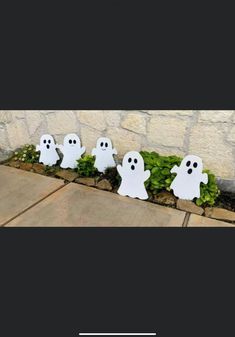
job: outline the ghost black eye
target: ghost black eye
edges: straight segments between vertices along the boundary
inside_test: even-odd
[[[198,164],[195,162],[193,165],[194,168],[197,168]]]
[[[76,140],[74,140],[73,143],[76,144]]]
[[[51,140],[48,140],[49,145],[51,142]]]
[[[136,165],[138,161],[136,160],[138,159],[134,159],[134,162]]]
[[[187,167],[189,167],[191,163],[189,160],[186,164]]]
[[[70,138],[69,143],[70,144],[72,144],[72,140]]]
[[[132,159],[130,158],[129,157],[128,162],[131,163]]]
[[[43,140],[43,143],[46,144],[46,140]]]
[[[102,148],[104,144],[102,141],[100,145]]]
[[[108,143],[106,141],[105,145],[106,149],[108,147]]]

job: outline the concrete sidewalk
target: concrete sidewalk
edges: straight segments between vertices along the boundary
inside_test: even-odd
[[[209,226],[216,227],[235,227],[235,226],[225,222],[214,220],[166,207],[135,199],[120,196],[116,194],[73,183],[64,184],[63,180],[48,177],[0,165],[0,225],[8,227],[53,227],[57,226],[86,227],[96,226],[103,227],[141,227],[193,227]]]

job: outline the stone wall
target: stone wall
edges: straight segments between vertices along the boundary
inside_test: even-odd
[[[235,179],[235,111],[230,110],[220,111],[167,110],[105,111],[100,110],[94,111],[77,110],[69,111],[6,111],[0,110],[0,149],[7,150],[13,150],[22,145],[29,143],[38,144],[41,134],[46,133],[53,134],[57,142],[62,142],[65,134],[75,132],[79,134],[83,144],[87,149],[88,154],[95,145],[98,137],[106,135],[111,138],[120,155],[130,150],[153,150],[166,155],[174,154],[183,156],[189,153],[201,156],[206,167],[212,170],[218,177]]]

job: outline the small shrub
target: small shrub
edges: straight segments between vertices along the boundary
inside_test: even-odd
[[[203,172],[208,174],[208,184],[201,184],[200,187],[200,198],[196,199],[196,203],[198,206],[205,205],[213,206],[214,205],[216,200],[220,194],[220,191],[218,187],[216,182],[216,178],[214,174],[213,174],[208,170],[204,170]]]
[[[20,149],[14,153],[14,157],[13,157],[15,161],[21,161],[27,163],[38,163],[39,161],[39,155],[37,151],[36,153],[36,149],[35,145],[29,145],[27,144]]]
[[[78,172],[80,176],[87,177],[93,177],[98,175],[98,170],[94,167],[95,159],[93,156],[89,155],[85,155],[85,156],[78,160],[77,171]]]
[[[176,175],[171,173],[170,172],[174,165],[180,165],[182,158],[175,156],[162,156],[155,152],[140,151],[140,153],[144,160],[146,170],[150,170],[151,174],[149,179],[146,182],[146,188],[153,192],[155,194],[162,190],[170,191],[170,186]]]
[[[146,182],[146,188],[154,194],[158,193],[162,190],[170,191],[170,186],[172,182],[176,176],[176,174],[170,172],[174,165],[179,166],[182,160],[182,158],[175,156],[162,156],[155,152],[142,151],[141,154],[144,160],[145,165],[145,169],[149,169],[151,173],[150,178]],[[206,205],[213,206],[216,200],[220,193],[219,189],[217,185],[215,175],[208,170],[204,170],[203,172],[208,174],[208,184],[200,184],[200,198],[194,200],[198,206]]]

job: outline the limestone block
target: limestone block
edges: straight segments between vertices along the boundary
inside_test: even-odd
[[[86,147],[86,154],[91,154],[92,149],[97,146],[96,145],[97,139],[102,136],[102,133],[100,131],[93,129],[90,128],[86,126],[81,125],[81,139],[82,145]]]
[[[0,123],[6,124],[7,123],[11,122],[12,120],[11,111],[8,111],[0,110]]]
[[[125,115],[123,122],[122,120],[121,126],[126,129],[142,134],[146,134],[146,120],[145,116],[135,113],[126,113],[126,117]]]
[[[30,138],[28,132],[26,123],[24,119],[20,119],[16,121],[18,122],[7,124],[6,123],[6,128],[11,149],[14,149],[20,146],[30,143]]]
[[[107,136],[112,140],[113,144],[113,146],[117,149],[119,157],[125,154],[126,152],[131,151],[140,151],[141,147],[141,136],[126,130],[119,128],[110,128],[107,133]]]
[[[228,134],[227,139],[228,141],[234,144],[235,144],[235,126],[233,126]]]
[[[81,110],[83,111],[79,111],[78,118],[80,123],[87,125],[91,127],[100,131],[104,131],[106,129],[106,125],[105,120],[104,111],[100,110],[93,111],[87,110]]]
[[[43,116],[40,112],[36,111],[26,111],[25,114],[27,123],[30,136],[35,134],[36,130],[38,129],[41,124],[43,120]]]
[[[46,115],[47,122],[48,126],[48,132],[53,135],[58,134],[63,134],[75,132],[79,129],[78,128],[76,117],[73,111],[55,111],[57,112],[52,112]]]
[[[185,134],[186,134],[187,120],[182,120],[178,118],[169,116],[169,117],[154,116],[150,119],[148,127],[148,132],[147,137],[150,142],[161,145],[166,146],[183,147]]]
[[[189,151],[192,154],[197,155],[203,159],[205,169],[208,168],[217,175],[225,178],[228,177],[234,176],[233,149],[232,144],[231,146],[223,139],[227,133],[227,127],[219,124],[218,126],[211,124],[210,125],[204,124],[196,124],[192,130],[190,138]]]
[[[146,110],[147,113],[152,115],[159,116],[176,116],[191,116],[196,112],[192,110]]]
[[[4,127],[0,125],[0,149],[4,150],[8,150],[8,144],[7,135],[6,131]]]
[[[215,123],[219,122],[224,123],[230,123],[231,121],[231,117],[233,113],[233,111],[231,110],[207,110],[203,111],[200,111],[199,113],[199,117],[198,121],[201,122],[208,122]]]
[[[105,118],[106,120],[107,126],[114,127],[118,127],[120,125],[121,115],[122,111],[120,110],[118,111],[104,111]]]
[[[14,120],[23,119],[25,118],[25,111],[23,110],[11,110],[11,115],[13,119]]]

